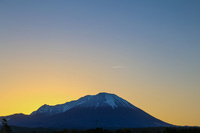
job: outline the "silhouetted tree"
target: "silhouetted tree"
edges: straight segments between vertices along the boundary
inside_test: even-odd
[[[7,120],[4,118],[1,120],[2,125],[1,132],[4,133],[11,133],[12,131],[9,125],[8,124]]]

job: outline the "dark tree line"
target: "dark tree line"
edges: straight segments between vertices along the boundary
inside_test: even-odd
[[[2,127],[0,131],[2,133],[12,133],[11,127],[9,126],[7,120],[4,118],[2,118],[1,123],[2,123]]]

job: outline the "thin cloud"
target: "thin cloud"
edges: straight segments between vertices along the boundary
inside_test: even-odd
[[[125,66],[113,66],[112,69],[121,69],[125,68]]]

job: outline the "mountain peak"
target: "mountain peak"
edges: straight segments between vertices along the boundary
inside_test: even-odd
[[[120,107],[123,107],[134,108],[134,106],[125,100],[117,96],[117,95],[105,92],[101,92],[95,95],[87,95],[76,100],[64,103],[65,104],[60,104],[53,106],[52,106],[45,104],[42,106],[37,110],[32,113],[31,114],[31,115],[45,113],[49,115],[52,115],[64,112],[70,110],[71,108],[78,107],[88,107],[93,108],[106,107],[110,107],[113,109]]]
[[[101,92],[97,94],[95,95],[113,95],[113,94],[105,92]]]

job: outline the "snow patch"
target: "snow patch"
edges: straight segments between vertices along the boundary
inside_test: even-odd
[[[130,104],[126,101],[123,99],[121,99],[123,105],[127,107],[130,107]]]
[[[79,105],[85,103],[87,101],[82,101],[78,103],[76,104]]]
[[[116,102],[117,100],[117,104],[119,102],[122,106],[126,107],[133,108],[133,107],[130,103],[123,99],[115,95],[113,95],[113,96],[115,100]]]
[[[66,106],[63,108],[63,112],[64,112],[72,108],[74,106]]]
[[[108,103],[113,109],[118,106],[115,104],[115,101],[112,95],[106,94],[105,97],[107,105]]]

